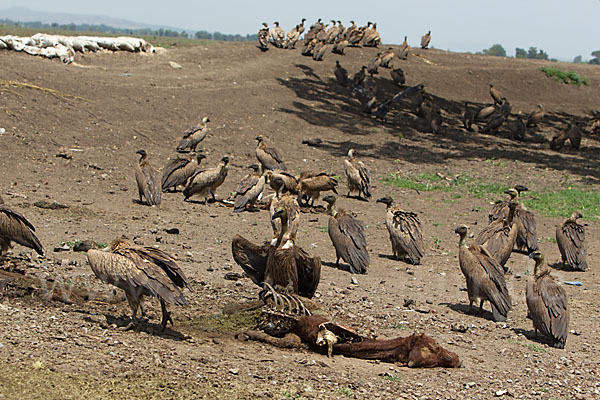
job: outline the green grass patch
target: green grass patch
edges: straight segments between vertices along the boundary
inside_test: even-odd
[[[337,390],[338,393],[346,397],[352,397],[353,395],[353,391],[351,388],[347,387],[338,387]]]
[[[320,232],[327,233],[328,231],[328,226],[319,226],[318,228]]]
[[[582,212],[584,219],[590,219],[600,216],[600,192],[596,191],[588,190],[584,187],[574,187],[551,192],[529,192],[528,196],[521,199],[527,208],[533,210],[540,212],[542,215],[550,217],[570,217],[571,213],[577,210]]]
[[[562,82],[566,84],[576,84],[579,88],[582,84],[588,86],[590,81],[586,78],[581,76],[577,73],[573,71],[564,72],[555,67],[541,67],[540,70],[548,76],[558,81]]]
[[[385,375],[384,378],[385,380],[392,381],[401,381],[401,379],[398,375],[394,374],[392,375]]]
[[[547,351],[546,349],[538,344],[534,343],[527,343],[521,342],[517,340],[511,340],[511,342],[522,346],[539,353],[546,353]]]

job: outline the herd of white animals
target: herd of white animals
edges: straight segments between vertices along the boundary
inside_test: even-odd
[[[154,47],[143,39],[130,37],[105,37],[83,36],[71,36],[53,35],[38,33],[30,37],[21,37],[10,35],[0,36],[0,50],[2,49],[27,52],[27,54],[41,56],[49,58],[60,58],[62,62],[69,64],[74,61],[75,53],[79,52],[83,53],[87,51],[95,52],[101,50],[119,51],[140,52],[154,52]]]

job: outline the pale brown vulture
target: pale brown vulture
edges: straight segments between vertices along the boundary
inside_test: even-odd
[[[265,185],[265,176],[260,174],[260,165],[256,164],[252,164],[247,167],[253,169],[253,173],[246,175],[240,182],[236,190],[236,194],[234,200],[234,212],[241,212],[245,210],[247,205],[251,206],[257,201],[261,199]]]
[[[358,192],[358,196],[367,199],[371,197],[370,189],[371,183],[370,169],[361,161],[357,160],[354,156],[354,150],[350,148],[346,156],[349,157],[344,160],[344,167],[347,180],[348,191],[347,196],[349,198],[352,192]]]
[[[169,162],[162,170],[162,191],[165,192],[171,188],[175,191],[179,185],[186,186],[188,179],[196,173],[200,165],[202,159],[207,157],[203,154],[199,154],[195,157],[179,157]]]
[[[377,201],[387,205],[386,224],[392,246],[393,254],[396,260],[404,259],[415,265],[420,264],[420,260],[424,255],[424,246],[421,222],[416,213],[403,210],[397,207],[392,207],[393,200],[390,196],[377,199]]]
[[[135,152],[141,156],[139,162],[136,166],[136,170],[135,175],[141,204],[144,198],[147,205],[154,206],[159,206],[161,202],[162,189],[161,178],[157,170],[153,168],[151,164],[146,160],[147,154],[145,150],[139,150]]]
[[[517,225],[517,236],[515,246],[518,250],[526,251],[528,254],[538,249],[535,215],[532,212],[527,210],[525,206],[519,201],[514,215]],[[520,193],[529,189],[525,186],[517,185],[513,188],[509,189],[504,192],[510,196],[510,199],[496,203],[489,212],[489,222],[508,217],[509,212],[508,203],[511,201],[518,201],[520,197]]]
[[[430,43],[431,39],[431,31],[427,31],[429,32],[427,33],[421,37],[421,42],[420,42],[422,50],[423,49],[427,49]]]
[[[279,170],[286,171],[287,169],[279,150],[273,147],[268,147],[264,142],[263,137],[259,135],[255,138],[257,141],[257,147],[255,151],[256,156],[259,162],[261,163],[263,172],[267,170]]]
[[[211,121],[206,115],[202,120],[200,126],[193,127],[184,133],[182,140],[179,143],[176,150],[179,152],[196,151],[196,148],[200,142],[202,142],[206,137],[209,131],[207,123]]]
[[[228,169],[229,157],[224,156],[219,164],[214,168],[199,170],[194,176],[190,178],[189,182],[183,192],[185,197],[184,201],[188,201],[190,197],[197,195],[203,198],[203,203],[206,204],[209,195],[213,198],[211,199],[216,201],[215,192],[218,187],[222,185],[228,173]]]
[[[324,172],[318,173],[318,175],[300,180],[297,186],[296,190],[299,196],[298,201],[301,202],[303,195],[306,199],[306,206],[310,200],[310,205],[314,207],[314,201],[319,198],[321,192],[330,190],[337,194],[337,189],[338,181]]]
[[[15,242],[21,245],[34,249],[40,255],[44,256],[44,250],[41,243],[35,234],[35,227],[20,213],[11,209],[5,205],[0,196],[0,259],[2,259],[11,246],[11,242]]]
[[[506,218],[496,220],[492,222],[479,233],[475,238],[475,244],[485,247],[488,252],[495,258],[498,263],[504,267],[510,256],[515,245],[518,229],[514,216],[515,210],[518,205],[518,201],[510,201],[508,205],[509,212]]]

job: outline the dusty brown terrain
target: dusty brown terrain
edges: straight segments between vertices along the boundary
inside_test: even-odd
[[[151,55],[109,53],[78,55],[76,66],[10,52],[1,52],[0,125],[7,132],[0,136],[0,192],[9,206],[24,213],[35,225],[47,252],[47,258],[30,257],[30,250],[16,245],[8,264],[14,271],[0,279],[0,398],[326,398],[487,399],[492,398],[587,399],[600,398],[600,337],[597,330],[600,250],[598,218],[586,219],[589,272],[553,271],[558,280],[581,280],[582,287],[565,286],[571,306],[571,333],[564,351],[552,348],[533,338],[532,322],[526,318],[525,285],[534,265],[525,255],[514,252],[508,263],[514,273],[507,278],[514,305],[506,324],[491,322],[489,311],[480,316],[468,314],[464,279],[458,267],[456,225],[465,223],[477,230],[486,222],[490,201],[502,198],[441,191],[419,192],[384,185],[380,177],[397,172],[404,177],[437,172],[450,177],[464,173],[477,180],[509,186],[518,183],[537,189],[557,187],[566,181],[598,191],[600,147],[597,136],[584,136],[581,150],[550,151],[547,141],[570,120],[582,121],[600,106],[600,68],[588,65],[556,64],[588,77],[592,85],[580,88],[557,83],[537,70],[548,62],[415,50],[402,65],[410,85],[423,82],[444,109],[445,133],[438,136],[423,132],[423,124],[401,104],[382,122],[362,115],[359,103],[335,83],[332,72],[335,58],[331,53],[319,64],[295,51],[273,49],[263,54],[252,44],[217,43]],[[224,280],[225,273],[242,271],[231,259],[230,240],[235,232],[259,243],[271,236],[267,212],[233,214],[224,204],[184,203],[182,193],[165,194],[160,209],[138,204],[134,173],[137,149],[144,148],[157,168],[170,158],[183,131],[198,123],[204,114],[211,117],[211,133],[201,145],[207,155],[205,165],[214,166],[225,153],[232,157],[232,170],[217,196],[226,198],[254,160],[255,136],[262,134],[282,151],[292,172],[317,167],[343,176],[342,156],[352,147],[369,166],[374,178],[373,199],[368,203],[341,197],[340,206],[354,211],[366,223],[371,261],[369,272],[352,285],[349,273],[332,267],[335,253],[325,230],[327,215],[303,213],[298,244],[325,261],[316,298],[330,308],[335,317],[359,329],[372,329],[382,337],[404,336],[422,330],[461,357],[463,368],[419,370],[298,350],[282,350],[251,342],[239,342],[232,337],[237,325],[219,315],[224,305],[256,298],[258,288],[248,279]],[[161,312],[155,299],[145,301],[151,319],[144,330],[123,332],[113,326],[125,324],[129,310],[123,295],[95,279],[82,253],[52,251],[63,242],[91,239],[104,243],[124,235],[146,245],[155,245],[177,256],[192,285],[189,308],[172,308],[175,326],[163,335],[155,333]],[[463,131],[458,121],[464,100],[489,104],[488,85],[491,80],[510,99],[514,111],[530,112],[540,102],[550,114],[537,133],[519,143],[505,132],[490,136]],[[385,208],[374,199],[391,194],[403,207],[419,213],[424,224],[426,252],[422,265],[413,266],[387,258],[392,252],[384,222]],[[536,214],[540,245],[550,265],[559,261],[559,251],[551,239],[561,219]],[[339,61],[353,74],[376,53],[376,49],[349,48]],[[378,78],[381,99],[396,92],[385,69]],[[71,304],[44,297],[54,286],[70,294]],[[66,204],[68,209],[47,210],[32,205],[41,200]],[[301,139],[318,136],[325,141],[321,149],[301,145]],[[76,149],[71,160],[54,157],[61,145]],[[404,307],[405,298],[415,299],[416,307]],[[165,229],[178,227],[180,235],[166,234]],[[169,61],[178,62],[182,69],[170,68]],[[461,333],[452,329],[460,325],[467,329]]]

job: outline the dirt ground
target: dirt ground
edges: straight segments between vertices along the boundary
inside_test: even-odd
[[[454,399],[459,398],[593,399],[600,397],[600,338],[597,330],[600,250],[598,217],[586,220],[589,272],[553,271],[559,281],[582,281],[582,287],[565,286],[571,309],[571,332],[564,350],[554,349],[533,337],[532,322],[526,318],[524,290],[534,264],[523,254],[513,253],[508,263],[514,274],[506,277],[514,306],[505,324],[491,322],[490,313],[469,315],[464,278],[459,269],[455,226],[465,223],[477,232],[487,221],[487,210],[501,195],[479,197],[457,191],[414,191],[385,185],[380,178],[395,173],[407,178],[420,174],[467,175],[479,181],[504,185],[524,184],[536,190],[558,187],[567,181],[597,192],[600,175],[599,136],[584,135],[581,150],[550,151],[547,141],[570,121],[582,122],[600,107],[600,68],[591,65],[555,64],[586,76],[592,84],[581,88],[552,81],[537,70],[550,62],[453,53],[436,50],[414,50],[407,61],[394,61],[406,71],[408,85],[422,83],[442,107],[446,130],[440,135],[424,132],[423,123],[402,103],[383,122],[361,114],[359,103],[335,82],[332,71],[337,58],[352,75],[379,50],[350,47],[344,56],[327,55],[320,63],[292,51],[272,49],[262,54],[253,43],[216,43],[195,47],[170,49],[154,55],[119,53],[78,54],[73,66],[9,51],[0,51],[0,127],[7,131],[0,136],[0,192],[9,206],[23,213],[34,224],[47,253],[44,259],[16,245],[0,280],[0,398],[342,398]],[[462,368],[422,370],[337,356],[333,358],[305,350],[282,350],[258,343],[237,341],[232,334],[244,321],[232,321],[220,315],[224,305],[255,299],[259,290],[249,279],[225,280],[227,272],[242,272],[231,256],[230,239],[236,232],[258,243],[271,236],[267,211],[235,214],[223,204],[184,203],[182,193],[165,193],[160,209],[138,204],[134,171],[138,149],[145,148],[154,167],[162,167],[172,155],[180,136],[206,114],[211,118],[211,132],[201,146],[207,156],[204,165],[214,166],[224,154],[231,155],[231,170],[217,196],[228,197],[254,160],[255,138],[259,133],[280,149],[291,172],[320,168],[343,177],[343,157],[350,147],[370,167],[374,182],[372,201],[366,202],[340,197],[340,206],[356,213],[366,224],[371,263],[367,275],[357,276],[353,285],[350,273],[334,268],[335,253],[325,229],[328,216],[317,213],[302,214],[298,244],[325,262],[316,299],[327,306],[335,318],[360,330],[373,329],[381,338],[424,332],[461,357]],[[145,301],[151,319],[144,330],[124,332],[114,327],[125,323],[130,310],[121,293],[95,279],[82,253],[52,251],[64,242],[89,239],[105,243],[124,235],[146,245],[155,245],[177,256],[193,287],[185,294],[191,306],[171,309],[175,326],[159,335],[160,309],[155,299]],[[541,102],[549,114],[543,124],[523,141],[515,141],[503,130],[493,136],[463,130],[459,122],[463,102],[489,103],[488,85],[491,81],[503,92],[516,112],[530,113]],[[426,253],[421,266],[390,260],[391,248],[384,222],[385,208],[374,199],[391,194],[403,208],[419,213],[425,228]],[[561,258],[553,239],[555,226],[564,220],[535,213],[540,247],[551,265]],[[378,97],[384,99],[398,90],[390,81],[387,69],[378,75]],[[69,205],[67,209],[43,209],[32,205],[39,200]],[[303,138],[321,137],[324,145],[316,149],[300,144]],[[76,149],[71,160],[55,157],[61,145]],[[415,307],[404,307],[404,299],[415,299]],[[178,236],[165,233],[168,228],[179,228]],[[68,295],[45,296],[60,289]],[[467,329],[461,333],[453,329],[461,324]],[[170,60],[182,65],[172,69]]]

